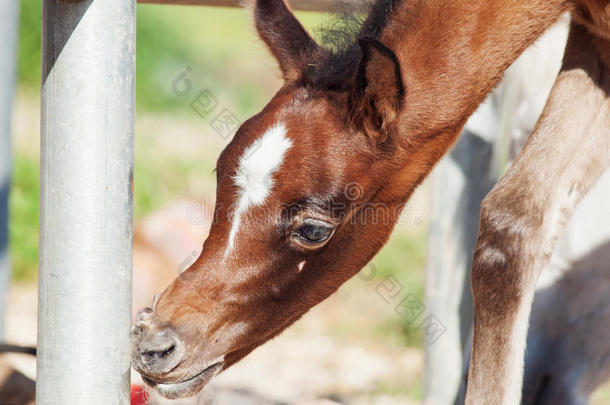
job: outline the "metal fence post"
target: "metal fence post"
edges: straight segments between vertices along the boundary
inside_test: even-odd
[[[16,49],[18,32],[19,6],[18,1],[2,1],[0,5],[0,38],[2,38],[2,45],[0,49],[0,341],[4,340],[4,315],[10,277],[10,267],[8,251],[8,209],[12,162],[11,129],[11,117],[16,77]]]
[[[43,4],[42,54],[41,174],[40,241],[37,404],[129,404],[131,299],[134,99],[135,53],[135,0],[45,0]]]

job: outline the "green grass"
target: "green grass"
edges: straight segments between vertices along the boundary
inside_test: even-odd
[[[10,198],[9,238],[13,275],[14,280],[25,282],[35,281],[38,263],[38,229],[39,207],[39,165],[38,158],[24,155],[17,155],[14,166],[13,180]]]
[[[142,137],[137,137],[136,142],[137,151],[134,166],[134,215],[136,220],[169,203],[181,198],[191,198],[203,195],[207,196],[212,195],[215,185],[215,175],[213,171],[215,164],[215,159],[206,159],[180,158],[173,155],[163,155],[152,145],[148,145]]]
[[[254,29],[250,12],[239,8],[198,7],[139,5],[138,10],[137,79],[136,89],[139,109],[170,111],[180,105],[172,89],[172,83],[179,73],[189,69],[188,79],[193,83],[193,92],[185,98],[192,99],[199,90],[208,89],[217,98],[224,98],[226,102],[234,107],[238,116],[250,116],[262,107],[261,100],[268,100],[277,88],[277,80],[273,81],[279,74],[275,63],[259,39]],[[314,28],[324,19],[324,15],[317,13],[298,13],[299,17],[307,27]]]
[[[172,81],[183,70],[190,66],[194,91],[205,88],[211,90],[215,96],[229,98],[228,102],[237,109],[236,115],[251,115],[260,109],[262,100],[268,99],[276,90],[275,86],[266,83],[269,77],[278,76],[275,63],[268,54],[255,32],[250,11],[240,8],[200,7],[177,6],[137,5],[136,83],[137,105],[139,111],[166,111],[179,110],[183,104],[176,102],[177,98],[172,89]],[[40,87],[41,29],[41,4],[39,0],[21,0],[18,63],[19,85],[37,93]],[[313,30],[326,17],[322,13],[297,13],[304,25]],[[264,54],[266,61],[261,72],[261,58]]]
[[[9,238],[10,249],[13,272],[13,280],[21,282],[31,282],[36,280],[38,263],[39,196],[39,164],[38,157],[21,154],[16,155],[10,199]],[[189,161],[181,161],[170,158],[154,161],[142,155],[135,160],[134,191],[134,211],[136,220],[149,213],[176,199],[187,197],[189,179],[196,176],[205,171],[200,163]],[[204,174],[212,178],[210,169]]]
[[[351,306],[359,310],[348,317],[337,317],[332,326],[333,334],[347,338],[358,336],[374,341],[380,341],[396,346],[422,347],[423,334],[418,326],[423,316],[411,323],[406,323],[397,313],[394,308],[411,293],[423,304],[426,233],[418,230],[406,230],[398,226],[394,231],[389,241],[374,258],[371,263],[361,270],[360,274],[352,278],[339,292],[344,300],[352,302]],[[387,302],[377,289],[391,276],[402,286],[402,290],[393,298]]]
[[[405,298],[408,294],[412,294],[423,303],[424,289],[424,274],[426,245],[426,239],[424,233],[416,233],[406,232],[399,228],[393,234],[390,240],[376,256],[373,263],[377,271],[375,279],[378,283],[391,276],[398,280],[403,289],[397,298],[398,302]],[[385,318],[376,325],[375,332],[395,344],[400,345],[420,347],[422,343],[422,331],[417,328],[417,320],[412,324],[405,322],[394,310],[397,302],[393,302]]]
[[[40,87],[41,67],[41,58],[40,54],[41,44],[41,2],[37,0],[20,0],[20,7],[19,35],[18,56],[18,75],[20,85],[33,89],[37,89]]]

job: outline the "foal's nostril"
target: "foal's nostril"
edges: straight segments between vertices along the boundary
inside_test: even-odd
[[[161,331],[151,332],[150,329],[144,330],[141,337],[134,341],[135,345],[135,363],[138,369],[150,375],[160,375],[171,371],[182,359],[185,353],[184,345],[172,329],[168,328]]]
[[[168,356],[174,352],[177,345],[173,344],[166,349],[162,350],[153,350],[145,351],[141,353],[143,360],[149,363],[155,362]]]

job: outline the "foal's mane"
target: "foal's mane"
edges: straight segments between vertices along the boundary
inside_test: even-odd
[[[309,64],[309,68],[303,79],[306,85],[323,90],[341,90],[348,86],[357,69],[362,53],[358,41],[363,38],[378,38],[388,21],[391,14],[402,0],[365,0],[362,4],[357,6],[340,3],[332,14],[321,26],[316,29],[317,36],[320,40],[321,44],[328,52],[319,60]]]

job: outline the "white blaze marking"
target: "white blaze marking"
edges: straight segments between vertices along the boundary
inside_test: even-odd
[[[242,215],[249,207],[262,204],[270,193],[273,185],[272,174],[278,170],[283,161],[285,153],[292,145],[292,141],[286,137],[286,128],[284,124],[276,124],[266,131],[261,138],[257,140],[245,150],[239,162],[239,167],[233,179],[238,189],[238,199],[233,216],[233,222],[229,237],[229,244],[225,256],[233,249],[235,238],[239,229]]]
[[[301,272],[303,269],[306,263],[306,261],[300,261],[302,262],[298,263],[298,272]]]

